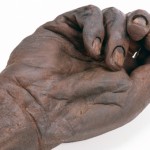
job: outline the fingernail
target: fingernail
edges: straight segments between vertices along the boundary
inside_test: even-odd
[[[96,38],[93,43],[93,51],[94,49],[93,53],[96,59],[97,58],[100,56],[101,42],[100,38]]]
[[[117,67],[121,68],[123,66],[125,57],[125,52],[123,48],[121,47],[116,47],[113,53],[113,59],[114,63],[118,66]]]
[[[141,26],[146,26],[147,24],[147,22],[145,18],[141,16],[140,17],[136,17],[133,21],[133,23],[137,24]]]

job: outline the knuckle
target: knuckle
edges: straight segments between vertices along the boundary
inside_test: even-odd
[[[124,13],[123,13],[118,9],[114,7],[110,7],[103,10],[103,12],[104,20],[109,20],[113,22],[117,20],[120,20],[122,23],[125,19],[125,17]]]
[[[55,21],[60,22],[65,22],[66,20],[66,18],[62,15],[60,15],[56,17],[55,20]]]
[[[109,7],[108,10],[113,11],[117,11],[118,9],[114,7]]]
[[[100,9],[96,6],[91,4],[86,6],[88,10],[89,9]]]
[[[110,7],[106,9],[105,8],[104,12],[112,12],[110,13],[118,12],[118,9],[114,7]]]
[[[91,13],[99,11],[98,12],[101,10],[96,6],[94,5],[87,5],[86,7],[85,5],[85,9],[87,12],[91,12]]]
[[[148,14],[148,12],[142,9],[138,9],[134,11],[131,13],[135,13],[136,15],[136,13],[141,14],[146,13],[144,14]]]

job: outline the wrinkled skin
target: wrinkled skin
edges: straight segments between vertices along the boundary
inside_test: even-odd
[[[135,11],[126,15],[114,8],[110,8],[100,11],[99,8],[90,5],[72,11],[59,16],[53,21],[47,23],[38,28],[34,34],[24,39],[16,48],[11,55],[6,68],[1,74],[0,78],[1,86],[1,110],[4,108],[3,116],[0,122],[0,131],[3,136],[0,136],[0,149],[5,150],[16,149],[14,150],[36,149],[48,150],[61,143],[66,142],[77,141],[87,139],[104,133],[119,127],[127,123],[137,116],[149,103],[150,74],[149,55],[150,44],[149,43],[150,37],[148,33],[150,28],[149,23],[149,14],[142,10]],[[141,48],[140,54],[137,58],[133,59],[132,54]],[[143,18],[138,16],[143,16],[147,20],[145,25]],[[135,18],[137,15],[140,19]],[[7,101],[11,101],[9,105]]]

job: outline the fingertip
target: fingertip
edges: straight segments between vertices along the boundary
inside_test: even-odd
[[[120,69],[121,69],[124,63],[125,53],[124,49],[121,47],[116,47],[113,53],[113,57],[112,55],[115,65]]]
[[[145,27],[147,24],[147,20],[142,16],[138,16],[140,17],[135,17],[137,18],[133,19],[133,23],[140,26]]]
[[[94,8],[92,12],[90,13],[89,17],[86,17],[83,28],[83,40],[86,52],[87,52],[87,55],[97,60],[98,60],[100,56],[101,48],[103,42],[104,36],[104,31],[105,33],[103,22],[103,15],[100,9]]]
[[[119,46],[115,47],[113,51],[111,56],[107,55],[106,60],[105,61],[107,65],[109,68],[110,69],[114,71],[118,71],[121,70],[124,65],[125,57],[125,51],[123,47],[122,46]]]
[[[127,14],[127,31],[130,36],[132,40],[137,41],[138,41],[144,38],[149,31],[150,29],[150,17],[148,13],[149,12],[147,12],[143,10],[137,10],[131,13]]]
[[[96,60],[98,60],[100,58],[101,50],[103,39],[103,33],[102,33],[104,31],[101,31],[101,32],[100,34],[95,36],[95,34],[85,35],[84,35],[83,39],[84,37],[84,45],[86,50],[86,54],[90,57]]]
[[[128,48],[128,38],[126,30],[126,17],[124,13],[123,13],[119,10],[115,8],[111,7],[103,11],[104,19],[104,24],[106,31],[106,41],[105,46],[106,46],[104,51],[105,55],[105,62],[108,68],[113,71],[118,71],[122,69],[124,64],[125,56],[127,54]]]
[[[102,45],[101,40],[100,38],[95,38],[95,40],[93,42],[92,46],[93,50],[91,52],[93,53],[93,57],[96,59],[98,59],[100,55],[101,51],[100,50]]]

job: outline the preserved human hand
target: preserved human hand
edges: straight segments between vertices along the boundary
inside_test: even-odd
[[[149,73],[150,65],[139,66],[134,64],[130,65],[127,60],[131,60],[130,51],[131,48],[134,52],[143,45],[139,42],[136,43],[131,41],[126,32],[126,26],[129,35],[134,41],[140,40],[147,35],[148,31],[143,34],[142,30],[146,30],[148,26],[135,29],[134,24],[130,22],[132,17],[136,16],[136,12],[129,14],[126,21],[126,15],[114,8],[105,9],[102,13],[96,6],[86,6],[61,15],[54,20],[43,25],[36,30],[34,34],[23,40],[16,48],[11,55],[6,68],[0,75],[1,89],[1,103],[0,107],[3,115],[0,119],[0,127],[1,131],[0,142],[0,148],[6,150],[12,149],[19,150],[24,149],[33,150],[41,149],[48,150],[61,143],[66,142],[82,140],[102,134],[121,126],[133,119],[149,102]],[[136,36],[131,36],[139,30],[140,39],[135,39]],[[122,68],[124,63],[126,70],[130,69],[130,75]],[[149,19],[146,24],[149,25]]]

